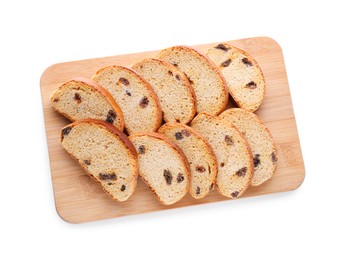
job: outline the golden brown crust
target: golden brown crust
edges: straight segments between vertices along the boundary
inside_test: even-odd
[[[119,138],[125,146],[131,153],[131,155],[135,161],[136,162],[136,166],[134,170],[134,177],[135,181],[133,183],[133,190],[132,194],[133,194],[136,188],[137,183],[138,171],[138,166],[137,153],[133,144],[132,143],[125,134],[124,134],[114,126],[102,120],[94,119],[83,119],[74,122],[62,128],[60,132],[60,143],[62,143],[63,139],[63,137],[62,130],[69,127],[72,127],[79,124],[84,123],[95,124],[99,126],[101,126],[105,128],[111,133]],[[116,198],[106,190],[103,184],[89,172],[87,168],[83,167],[78,159],[72,154],[67,150],[65,149],[66,152],[79,164],[81,168],[85,170],[86,174],[96,181],[96,182],[100,184],[103,190],[114,200],[122,202]]]
[[[189,91],[192,97],[192,101],[194,105],[194,108],[190,117],[188,121],[189,122],[193,119],[197,111],[196,110],[197,105],[196,104],[196,100],[197,100],[194,89],[193,88],[186,75],[180,70],[175,66],[169,62],[158,59],[152,58],[146,58],[136,63],[131,66],[132,68],[139,65],[139,64],[143,64],[143,63],[148,61],[149,60],[162,64],[164,66],[168,67],[169,69],[170,70],[176,72],[173,74],[178,74],[183,81],[184,84],[187,89],[189,89]]]
[[[174,149],[174,150],[179,156],[182,160],[186,169],[188,177],[187,185],[186,186],[185,192],[186,194],[189,190],[189,186],[191,175],[189,164],[189,163],[185,155],[179,147],[169,139],[165,136],[161,134],[153,132],[140,132],[132,134],[128,138],[133,139],[135,137],[149,136],[155,138],[164,142],[169,146]],[[156,195],[156,197],[159,201],[160,202],[165,205],[170,205],[160,199],[155,190],[151,187],[146,179],[141,175],[140,175],[143,180],[147,185],[152,192]]]
[[[117,114],[117,116],[121,119],[118,128],[119,129],[123,130],[124,126],[124,119],[123,114],[119,106],[116,102],[115,100],[109,92],[99,84],[96,82],[90,79],[83,77],[76,77],[72,79],[59,86],[57,90],[51,95],[51,99],[56,91],[60,91],[63,87],[63,86],[72,82],[80,82],[85,84],[90,87],[95,91],[98,91],[104,98],[108,100],[114,110]],[[69,115],[64,113],[53,106],[53,102],[51,102],[53,108],[58,112],[67,118],[71,121],[77,121],[73,117]]]
[[[198,50],[189,46],[183,45],[177,45],[179,46],[175,46],[167,48],[161,51],[160,53],[163,52],[170,50],[188,50],[192,52],[201,59],[203,59],[209,67],[213,70],[220,80],[224,89],[225,93],[226,100],[222,107],[220,107],[219,111],[216,115],[220,114],[224,109],[225,111],[228,101],[228,89],[227,84],[221,72],[213,62],[204,54]]]
[[[102,73],[104,71],[110,68],[114,69],[127,71],[138,79],[145,87],[148,91],[155,102],[156,104],[156,111],[157,109],[156,118],[156,124],[153,130],[154,131],[155,131],[161,126],[162,118],[162,112],[160,104],[158,98],[156,94],[148,82],[142,77],[133,70],[133,69],[118,65],[112,65],[110,66],[102,67],[102,68],[97,71],[96,71],[95,75],[93,75],[92,79],[96,77],[96,75],[98,75]]]

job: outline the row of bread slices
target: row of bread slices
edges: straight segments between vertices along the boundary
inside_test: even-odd
[[[156,132],[141,132],[132,134],[128,137],[112,125],[102,120],[88,119],[76,121],[61,130],[61,143],[68,153],[85,169],[87,173],[100,183],[105,191],[113,198],[119,201],[125,201],[132,195],[136,188],[138,175],[140,175],[162,204],[169,205],[182,199],[188,191],[193,198],[200,199],[206,196],[216,185],[221,195],[234,199],[242,195],[250,185],[257,186],[271,178],[275,170],[277,160],[276,149],[270,133],[262,122],[255,114],[239,108],[225,110],[220,116],[215,116],[202,112],[192,121],[190,126],[180,123],[166,123]]]
[[[63,146],[103,187],[111,196],[119,201],[123,201],[129,198],[136,188],[137,171],[163,204],[171,204],[181,199],[189,190],[194,198],[204,198],[216,183],[221,194],[231,198],[238,198],[250,184],[259,185],[271,177],[276,166],[276,151],[271,137],[267,129],[255,115],[242,109],[232,109],[224,112],[218,117],[214,116],[225,110],[228,98],[225,77],[232,95],[237,104],[253,112],[262,102],[265,89],[264,81],[259,66],[250,56],[235,48],[225,44],[220,44],[209,50],[214,60],[223,59],[226,54],[231,56],[220,64],[221,71],[203,55],[191,48],[179,46],[167,49],[161,52],[159,57],[168,61],[153,59],[147,59],[133,65],[133,70],[120,66],[109,66],[101,69],[92,77],[96,81],[80,78],[69,81],[57,89],[51,97],[53,108],[73,121],[89,118],[103,120],[99,121],[92,120],[78,121],[62,129],[61,141]],[[158,134],[152,133],[161,126],[162,112],[164,121],[169,122],[161,127]],[[184,125],[191,121],[197,111],[201,113],[191,122],[191,127]],[[132,135],[128,138],[121,131],[125,128],[127,133]],[[232,72],[229,77],[225,72],[228,68]],[[237,92],[242,99],[236,99]],[[136,148],[136,154],[129,138]],[[238,82],[248,82],[243,86]],[[237,76],[240,80],[232,82]],[[257,73],[262,79],[256,79]]]
[[[260,68],[254,59],[239,49],[226,44],[218,44],[207,52],[211,60],[193,48],[180,46],[165,49],[158,54],[158,59],[148,58],[136,63],[129,68],[116,65],[104,67],[97,71],[91,79],[77,78],[65,83],[54,92],[51,98],[52,107],[73,121],[89,117],[104,120],[114,125],[120,130],[125,129],[128,134],[142,131],[147,132],[156,131],[161,125],[162,119],[166,122],[178,122],[187,124],[192,120],[196,113],[205,112],[212,115],[217,115],[224,111],[228,102],[228,89],[238,106],[252,112],[256,110],[263,101],[266,87]]]

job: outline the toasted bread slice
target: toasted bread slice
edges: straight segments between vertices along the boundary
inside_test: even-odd
[[[221,194],[227,197],[235,199],[241,196],[246,190],[250,184],[253,176],[253,157],[249,146],[243,135],[238,131],[236,127],[215,116],[209,115],[205,113],[201,113],[191,123],[192,127],[203,135],[209,142],[213,149],[218,161],[218,174],[216,184]]]
[[[140,175],[153,193],[155,194],[159,201],[165,205],[170,205],[175,203],[182,199],[187,193],[189,188],[190,174],[188,162],[185,156],[178,146],[173,143],[163,135],[155,133],[137,133],[130,136],[129,137],[138,152],[139,172]]]
[[[124,121],[122,111],[110,93],[96,82],[89,79],[79,77],[71,80],[65,83],[55,90],[50,99],[53,108],[67,118],[72,121],[88,118],[103,120],[114,125],[118,129],[122,131],[124,127]]]
[[[85,119],[73,123],[64,127],[61,131],[61,143],[63,147],[80,165],[92,177],[101,184],[102,188],[114,199],[118,201],[125,201],[132,195],[136,188],[138,172],[137,154],[133,145],[127,137],[120,131],[110,124],[101,120]]]
[[[190,167],[191,172],[190,193],[194,199],[199,199],[204,198],[214,187],[217,175],[218,165],[216,157],[210,145],[204,137],[192,128],[186,125],[179,123],[167,123],[158,130],[158,132],[163,134],[173,142],[178,145],[187,157]]]
[[[277,163],[277,150],[270,132],[260,118],[253,113],[247,111],[243,109],[238,108],[228,109],[218,116],[228,122],[233,124],[243,133],[251,148],[253,156],[254,164],[254,176],[250,185],[257,186],[265,182],[270,179],[273,175],[276,169]]]

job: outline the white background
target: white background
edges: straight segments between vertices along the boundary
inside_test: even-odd
[[[0,88],[1,133],[0,224],[0,259],[203,259],[307,259],[338,259],[339,206],[338,137],[338,123],[339,71],[338,9],[334,4],[338,1],[196,1],[126,1],[30,1],[0,1]],[[55,210],[39,87],[40,76],[45,68],[54,63],[165,48],[177,44],[190,45],[268,35],[278,41],[283,49],[306,170],[306,180],[297,191],[226,202],[76,225],[69,224],[60,219]]]

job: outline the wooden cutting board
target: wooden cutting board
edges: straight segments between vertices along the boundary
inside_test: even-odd
[[[121,203],[112,200],[78,165],[75,161],[68,156],[59,143],[59,133],[61,128],[70,122],[53,110],[49,102],[50,95],[58,86],[72,78],[78,76],[90,77],[101,67],[114,64],[128,66],[141,59],[148,57],[155,57],[156,51],[100,58],[62,63],[53,65],[46,69],[41,78],[41,91],[51,170],[56,208],[61,218],[71,223],[79,223],[155,211],[228,200],[220,195],[215,189],[206,197],[200,200],[193,199],[189,194],[182,201],[170,206],[165,206],[159,203],[152,193],[139,177],[136,192],[128,201]],[[270,130],[277,145],[278,155],[278,161],[276,173],[271,180],[258,187],[250,187],[242,197],[247,197],[292,190],[298,188],[304,180],[305,172],[297,130],[286,72],[281,48],[273,39],[264,37],[258,37],[233,41],[229,41],[229,43],[250,53],[259,63],[263,71],[267,85],[267,93],[264,102],[256,112],[263,120]],[[193,46],[203,52],[216,43]]]

